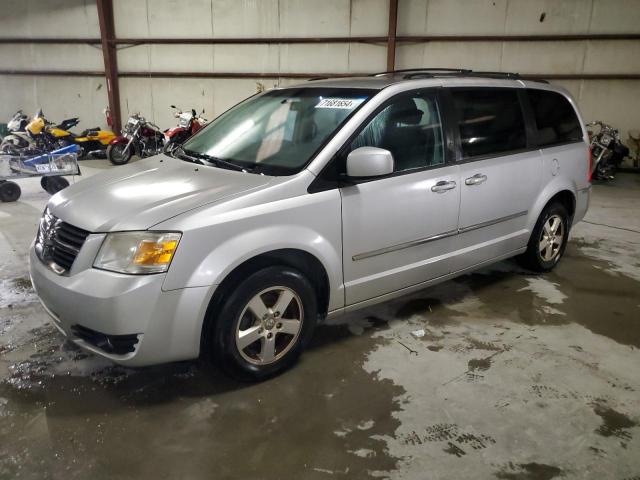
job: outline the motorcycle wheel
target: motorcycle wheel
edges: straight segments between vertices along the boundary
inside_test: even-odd
[[[127,163],[130,159],[132,155],[130,149],[125,152],[126,145],[122,144],[112,144],[107,149],[107,157],[112,164],[117,165],[122,165]]]
[[[42,187],[45,191],[51,195],[55,194],[61,190],[69,186],[69,182],[65,178],[57,176],[53,176],[49,177],[42,177],[40,182]]]
[[[21,190],[18,184],[14,182],[10,181],[2,181],[0,184],[0,200],[3,202],[13,202],[18,200],[21,194]]]

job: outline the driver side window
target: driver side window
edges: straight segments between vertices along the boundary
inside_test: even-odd
[[[444,149],[442,125],[436,94],[427,92],[412,92],[395,98],[372,119],[352,142],[348,150],[350,152],[360,147],[367,146],[385,149],[392,153],[395,165],[394,171],[398,172],[444,164]]]

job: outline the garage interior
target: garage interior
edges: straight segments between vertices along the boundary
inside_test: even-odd
[[[136,111],[164,130],[177,125],[171,105],[200,112],[210,121],[255,92],[301,83],[316,77],[340,77],[422,67],[447,67],[519,74],[561,85],[573,95],[586,122],[601,120],[616,128],[630,152],[613,180],[594,182],[588,216],[572,228],[566,254],[553,272],[537,276],[508,260],[413,294],[335,319],[319,326],[308,350],[294,368],[271,380],[255,384],[239,383],[194,361],[135,369],[122,367],[78,349],[55,329],[33,290],[28,272],[29,250],[49,196],[36,177],[18,180],[23,195],[16,202],[0,203],[0,479],[246,478],[251,479],[399,478],[406,479],[640,479],[640,181],[637,142],[640,119],[640,0],[189,0],[54,0],[7,0],[0,7],[0,124],[8,121],[18,109],[30,116],[40,108],[53,121],[79,116],[78,131],[96,126],[117,132]],[[100,157],[80,160],[81,176],[67,177],[70,183],[119,167]]]

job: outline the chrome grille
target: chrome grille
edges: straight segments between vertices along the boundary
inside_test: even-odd
[[[53,215],[46,209],[42,217],[35,246],[37,255],[43,262],[48,264],[55,272],[60,274],[70,270],[83,244],[90,232],[79,228],[62,221]]]

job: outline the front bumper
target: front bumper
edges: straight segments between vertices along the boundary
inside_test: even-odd
[[[162,291],[165,274],[135,276],[114,273],[91,268],[77,269],[75,264],[68,276],[56,274],[39,260],[32,245],[30,252],[30,274],[33,285],[45,309],[52,318],[55,326],[72,341],[81,347],[123,365],[140,366],[196,358],[199,354],[202,324],[213,287],[199,287]],[[127,336],[134,349],[126,353],[109,347],[109,343],[97,341],[86,332],[96,332],[108,339],[111,335],[123,340]]]

